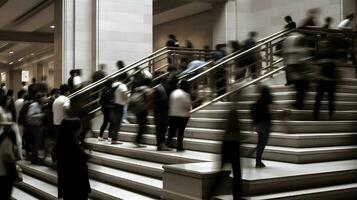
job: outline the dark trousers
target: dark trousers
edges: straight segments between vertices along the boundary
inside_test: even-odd
[[[147,117],[148,113],[145,109],[144,111],[142,111],[136,114],[136,121],[139,126],[138,129],[138,133],[136,139],[136,143],[141,143],[142,141],[142,136],[146,133]]]
[[[121,127],[121,123],[122,119],[124,106],[122,105],[118,105],[118,104],[114,106],[115,107],[109,109],[109,120],[110,124],[109,129],[109,137],[112,138],[113,141],[116,141],[118,137],[118,131],[119,131]]]
[[[43,127],[41,126],[29,126],[29,130],[31,135],[31,162],[38,162],[39,158],[38,156],[39,152],[43,147],[43,142],[44,138]]]
[[[304,99],[305,95],[309,88],[309,81],[305,80],[298,80],[294,81],[294,82],[296,90],[296,97],[295,108],[302,110],[304,107]]]
[[[23,146],[27,156],[29,156],[31,151],[32,142],[30,130],[29,126],[24,126],[23,129]]]
[[[102,137],[103,137],[103,134],[107,126],[110,121],[109,114],[109,109],[105,108],[102,108],[103,117],[103,121],[101,126],[99,136]]]
[[[317,119],[317,117],[319,114],[320,109],[321,105],[321,101],[325,92],[329,93],[328,94],[329,108],[329,118],[331,119],[334,109],[335,90],[336,86],[336,82],[332,81],[320,81],[317,87],[317,92],[315,100],[314,117],[314,119]]]
[[[156,135],[157,144],[158,146],[164,143],[165,142],[165,138],[167,130],[169,123],[168,110],[162,110],[158,111],[156,109],[154,114],[155,116]]]
[[[87,134],[91,129],[91,122],[92,116],[88,114],[89,115],[86,115],[80,116],[80,120],[81,126],[79,136],[79,140],[82,147],[86,149],[89,149],[89,146],[84,143],[84,140]]]
[[[169,121],[169,133],[167,143],[170,147],[171,146],[173,137],[175,137],[177,131],[178,131],[177,140],[177,149],[183,149],[183,143],[184,131],[187,125],[189,119],[188,117],[184,117],[170,116]]]
[[[260,124],[255,124],[255,127],[258,134],[258,140],[256,156],[256,163],[258,164],[262,163],[262,155],[267,144],[269,138],[270,132],[270,124],[268,123],[258,123]]]
[[[11,199],[11,195],[14,183],[14,182],[11,177],[7,176],[0,176],[0,199],[3,200],[9,200]]]

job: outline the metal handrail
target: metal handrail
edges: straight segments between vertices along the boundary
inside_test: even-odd
[[[286,66],[283,66],[265,74],[260,77],[253,80],[245,84],[244,85],[230,91],[222,95],[217,97],[212,100],[197,107],[191,110],[190,113],[191,114],[208,106],[215,102],[220,100],[230,95],[239,91],[256,83],[268,77],[273,75],[278,72],[284,69],[285,69]],[[273,65],[275,65],[283,61],[283,59],[281,58],[273,63]]]
[[[292,32],[294,30],[288,30],[290,31],[285,31],[281,34],[280,35],[276,35],[268,40],[253,47],[234,56],[229,58],[226,60],[222,62],[221,62],[207,70],[189,79],[188,82],[194,81],[196,79],[210,72],[227,63],[231,61],[247,55],[253,52],[263,46],[276,39],[288,34]]]

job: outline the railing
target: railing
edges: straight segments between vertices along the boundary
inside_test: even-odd
[[[234,99],[234,95],[242,90],[263,80],[271,77],[285,69],[286,68],[282,64],[283,59],[279,56],[276,55],[278,45],[280,45],[284,37],[293,31],[288,31],[271,37],[263,42],[250,49],[230,57],[221,62],[187,79],[191,86],[191,93],[193,97],[193,108],[190,113],[198,112],[197,111],[210,105],[215,102],[222,100],[229,101]],[[304,34],[308,34],[313,37],[314,45],[314,58],[319,57],[320,48],[321,44],[329,40],[335,42],[348,42],[349,44],[354,44],[357,34],[356,32],[349,32],[334,30],[314,28],[308,28],[306,29],[299,29],[293,30]],[[341,51],[347,53],[352,53],[356,52],[353,45],[352,45],[347,49]],[[256,68],[255,73],[249,72],[249,70],[254,64]],[[250,58],[254,58],[249,62],[245,63],[244,61]],[[219,82],[223,83],[220,86]]]
[[[77,115],[81,116],[99,107],[99,101],[100,93],[103,88],[108,80],[113,78],[116,79],[125,74],[130,74],[130,77],[132,77],[144,70],[149,70],[153,76],[154,80],[161,76],[156,73],[159,71],[165,72],[166,68],[174,63],[179,63],[179,60],[185,57],[190,57],[193,59],[204,59],[210,55],[210,51],[198,49],[178,48],[171,48],[165,47],[127,66],[122,69],[115,72],[105,77],[100,80],[90,84],[71,94],[69,97],[71,100],[72,108],[72,112]]]

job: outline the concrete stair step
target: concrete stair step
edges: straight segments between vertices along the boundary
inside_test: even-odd
[[[357,86],[351,85],[337,85],[336,88],[336,93],[349,93],[356,94],[357,90]],[[268,87],[272,88],[271,89],[272,94],[273,93],[278,92],[294,92],[296,91],[294,87],[292,86],[277,85],[273,85]],[[316,85],[311,85],[308,91],[311,92],[315,92],[316,90]],[[249,88],[249,89],[245,91],[241,91],[244,93],[245,92],[251,92],[253,91]]]
[[[252,105],[256,102],[254,101],[241,101],[236,103],[228,102],[220,102],[214,103],[206,107],[205,110],[228,110],[232,109],[245,110],[250,110]],[[357,102],[337,101],[335,101],[335,110],[338,111],[342,111],[357,110]],[[272,110],[294,109],[293,108],[294,100],[281,100],[277,101],[274,101],[272,105],[270,106]],[[315,101],[307,100],[304,104],[304,110],[313,110],[315,106]],[[321,104],[321,110],[328,110],[328,101],[322,101]]]
[[[321,132],[325,133],[332,132],[352,132],[357,130],[357,120],[349,120],[341,121],[343,120],[335,121],[294,121],[276,120],[272,120],[272,132],[299,133],[306,133]],[[187,125],[189,127],[196,128],[215,129],[222,130],[226,127],[225,119],[210,118],[190,118],[190,119]],[[240,119],[240,126],[241,130],[252,130],[252,120],[246,119]],[[127,132],[137,132],[137,124],[122,124],[121,130]],[[148,116],[148,124],[152,125],[152,127],[148,126],[150,130],[147,132],[153,133],[155,128],[154,124],[154,120],[152,116]],[[129,121],[135,121],[135,119],[128,117]]]
[[[91,179],[90,183],[92,190],[90,197],[94,199],[112,200],[117,199],[133,199],[148,200],[153,198],[143,195],[124,189]],[[38,178],[55,185],[57,184],[57,175],[56,171],[52,169],[45,166],[40,166],[21,163],[20,165],[23,170],[23,172],[29,176],[32,176]],[[136,180],[131,180],[134,181]]]
[[[343,184],[333,186],[319,187],[309,189],[297,190],[293,191],[276,193],[263,195],[250,196],[244,197],[244,199],[251,200],[271,200],[275,199],[284,200],[292,200],[311,199],[315,199],[334,200],[339,199],[350,200],[354,200],[357,190],[357,183],[351,183],[347,184]],[[233,195],[221,195],[216,197],[215,196],[215,200],[233,200]]]
[[[357,158],[356,152],[357,150],[357,145],[334,146],[322,147],[298,148],[288,147],[274,146],[268,145],[265,149],[263,156],[264,159],[292,163],[299,163],[297,164],[307,163],[326,162],[331,161],[351,159]],[[255,157],[256,144],[242,144],[241,147],[242,156],[247,157]]]
[[[12,193],[11,200],[40,200],[40,199],[33,196],[22,190],[15,186],[13,189]]]
[[[18,183],[16,183],[16,187],[17,187],[25,192],[37,197],[42,200],[57,200],[57,187],[53,185],[41,180],[28,175],[24,173],[23,176],[23,181]],[[24,200],[26,199],[22,199],[20,200]]]
[[[275,92],[273,93],[272,93],[274,102],[275,101],[288,100],[295,100],[296,98],[296,92]],[[343,101],[356,102],[357,100],[357,94],[345,93],[336,93],[335,96],[335,101]],[[245,94],[239,95],[239,101],[255,101],[259,98],[259,94],[258,93],[255,93],[251,94]],[[308,92],[305,97],[305,100],[309,100],[314,101],[316,97],[317,92]],[[322,100],[326,101],[328,100],[327,96],[328,96],[326,92]]]
[[[292,120],[296,121],[301,120],[313,120],[313,110],[271,110],[273,120],[281,120],[283,119],[288,120]],[[212,118],[225,119],[227,116],[227,112],[230,110],[201,110],[197,112],[196,112],[191,115],[192,118]],[[357,118],[357,111],[353,111],[347,110],[349,111],[335,111],[333,115],[333,120],[356,120]],[[239,118],[242,119],[251,119],[251,111],[249,110],[238,110]],[[319,120],[329,120],[328,111],[324,110],[323,109],[318,117]]]
[[[167,164],[175,164],[197,162],[201,162],[214,161],[220,157],[218,154],[209,153],[196,151],[187,150],[183,152],[169,151],[157,151],[155,146],[151,145],[147,145],[142,148],[138,148],[130,142],[124,142],[123,144],[119,144],[113,145],[101,142],[98,142],[96,138],[88,138],[85,140],[88,145],[90,145],[93,150],[105,153],[128,157],[136,159]]]
[[[100,165],[118,169],[134,173],[151,177],[161,179],[163,171],[162,164],[158,163],[135,159],[111,154],[103,153],[96,151],[92,151],[90,155],[90,162],[93,163]]]

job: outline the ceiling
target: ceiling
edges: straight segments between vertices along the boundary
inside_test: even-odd
[[[54,0],[0,0],[0,16],[7,16],[5,17],[0,17],[0,31],[10,31],[33,32],[45,32],[49,33],[55,31],[49,27],[54,23]],[[47,43],[36,43],[16,42],[0,41],[0,63],[7,64],[11,63],[16,64],[28,57],[35,56],[39,52],[53,47],[53,44]],[[8,52],[13,52],[12,54]]]

